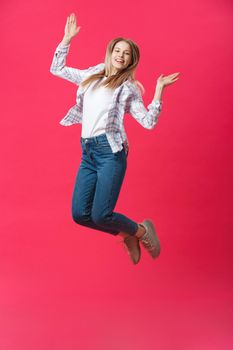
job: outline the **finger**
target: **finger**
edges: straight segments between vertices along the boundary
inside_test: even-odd
[[[169,76],[171,77],[175,77],[180,73],[174,73]]]

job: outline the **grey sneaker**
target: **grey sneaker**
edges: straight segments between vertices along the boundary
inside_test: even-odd
[[[134,264],[137,264],[139,262],[141,255],[141,251],[140,247],[139,240],[135,235],[129,235],[131,236],[124,237],[124,238],[121,242],[123,243],[126,250],[131,260]]]
[[[158,257],[160,253],[161,248],[160,247],[160,242],[156,233],[155,228],[152,221],[150,219],[146,219],[140,224],[144,226],[146,230],[145,234],[141,237],[140,236],[139,240],[152,257],[154,259]]]

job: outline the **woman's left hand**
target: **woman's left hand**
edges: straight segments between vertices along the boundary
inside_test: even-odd
[[[175,73],[165,76],[163,75],[165,74],[161,74],[157,80],[157,84],[158,84],[163,87],[168,86],[166,85],[170,85],[172,84],[179,79],[178,74],[179,76],[180,72],[176,73]]]

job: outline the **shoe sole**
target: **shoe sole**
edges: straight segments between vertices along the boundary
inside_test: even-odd
[[[159,239],[156,233],[156,231],[153,222],[149,219],[145,219],[141,224],[145,226],[147,231],[151,233],[152,233],[153,236],[156,242],[156,249],[153,250],[153,252],[149,252],[149,253],[152,257],[154,259],[158,257],[160,255],[161,247]]]

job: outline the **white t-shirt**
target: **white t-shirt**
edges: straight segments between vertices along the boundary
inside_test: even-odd
[[[105,128],[107,120],[107,112],[113,96],[114,90],[108,88],[104,86],[99,87],[93,90],[93,86],[98,82],[94,80],[84,93],[83,108],[82,129],[81,136],[85,138],[86,137],[91,137],[99,135],[105,132]],[[101,82],[108,78],[107,77],[103,77]]]

